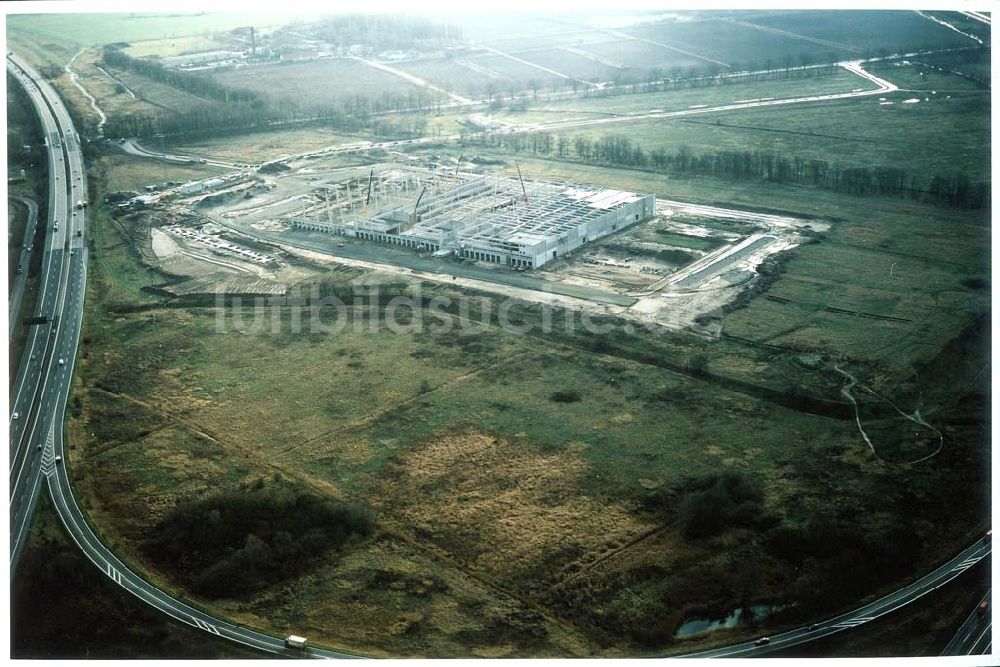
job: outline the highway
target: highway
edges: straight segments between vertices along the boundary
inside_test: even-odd
[[[32,327],[11,399],[10,458],[11,577],[15,576],[18,555],[23,547],[41,486],[44,482],[67,533],[89,560],[117,585],[158,610],[187,625],[257,650],[288,657],[302,657],[303,651],[285,648],[283,639],[229,623],[170,596],[132,571],[103,545],[87,521],[73,493],[69,476],[63,425],[81,331],[87,272],[87,261],[85,209],[77,209],[76,202],[88,199],[79,140],[68,114],[52,87],[18,56],[8,52],[7,69],[27,91],[41,119],[49,154],[50,198],[37,315],[52,318],[47,324]],[[990,553],[990,542],[978,541],[948,562],[913,583],[870,604],[815,625],[775,635],[767,645],[758,647],[752,641],[683,657],[746,657],[762,655],[858,626],[904,606],[953,579]],[[354,658],[354,654],[311,647],[304,655],[319,658]]]
[[[17,265],[22,267],[22,272],[16,274],[14,280],[9,300],[9,340],[13,340],[15,325],[20,310],[30,265],[32,250],[32,245],[36,230],[38,206],[33,199],[12,195],[8,198],[18,201],[27,207],[27,216],[21,252],[17,260]]]
[[[943,656],[966,655],[982,655],[989,654],[991,649],[991,589],[971,612],[958,631],[942,652]],[[986,611],[980,615],[979,607],[984,602],[987,606]]]
[[[982,538],[931,572],[908,585],[872,602],[851,611],[817,623],[771,636],[769,643],[759,646],[753,640],[730,646],[672,657],[697,658],[742,658],[763,656],[863,625],[907,605],[956,578],[991,553],[991,541]]]
[[[10,444],[10,461],[11,575],[15,573],[16,563],[40,488],[42,451],[37,448],[43,433],[52,423],[53,408],[61,383],[68,390],[68,376],[65,365],[59,367],[58,360],[66,351],[66,332],[59,319],[31,327],[11,397]],[[82,215],[74,217],[69,198],[79,190],[71,182],[69,162],[55,114],[31,75],[14,58],[8,58],[8,70],[25,89],[40,117],[49,159],[49,200],[46,238],[43,250],[42,273],[35,316],[57,319],[66,301],[71,256],[68,252],[71,229],[82,229]],[[76,227],[70,223],[80,217]]]
[[[41,485],[46,483],[55,509],[72,540],[112,581],[145,602],[184,624],[262,651],[291,656],[301,655],[301,651],[284,648],[284,640],[222,621],[177,600],[135,574],[102,544],[87,522],[73,494],[68,472],[63,425],[81,329],[87,272],[85,209],[76,209],[76,202],[86,201],[86,183],[78,137],[69,116],[54,89],[17,55],[8,53],[7,69],[27,91],[42,121],[46,133],[50,165],[50,227],[45,244],[42,283],[37,314],[59,316],[53,323],[33,327],[12,397],[12,412],[21,410],[21,417],[11,420],[10,514],[11,518],[11,574],[14,578],[18,557],[24,544]],[[314,657],[351,658],[352,654],[311,648],[307,654]]]

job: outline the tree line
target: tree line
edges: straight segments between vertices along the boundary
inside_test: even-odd
[[[374,51],[393,49],[410,49],[421,45],[457,43],[462,40],[462,30],[454,25],[436,23],[425,18],[387,15],[376,15],[351,14],[324,19],[312,25],[312,35],[342,49],[359,43]]]
[[[149,79],[184,91],[196,96],[206,98],[225,103],[263,103],[262,97],[253,91],[230,88],[218,83],[211,78],[167,67],[154,60],[148,59],[133,58],[121,50],[123,44],[109,44],[102,51],[102,61],[105,66],[134,72]]]
[[[248,487],[221,492],[203,499],[185,501],[165,515],[143,542],[143,550],[150,559],[171,571],[195,592],[208,597],[243,597],[269,585],[277,579],[290,578],[307,569],[328,551],[343,545],[355,537],[370,535],[374,530],[374,513],[366,507],[334,502],[305,491],[289,481],[277,477],[270,480],[260,479]]]
[[[860,196],[896,196],[927,200],[936,204],[958,208],[979,209],[989,204],[990,182],[974,182],[964,173],[941,174],[923,178],[896,167],[854,167],[838,165],[824,160],[785,155],[768,150],[729,150],[697,154],[689,146],[681,145],[674,153],[658,147],[649,151],[625,135],[611,134],[593,138],[579,134],[570,138],[545,132],[513,134],[480,133],[463,141],[520,153],[530,153],[591,163],[608,164],[644,169],[675,176],[710,176],[735,180],[753,180],[810,186]]]

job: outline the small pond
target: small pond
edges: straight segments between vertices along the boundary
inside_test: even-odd
[[[779,606],[763,605],[755,605],[750,607],[737,609],[721,619],[715,619],[693,618],[688,620],[680,626],[676,632],[675,637],[685,637],[726,628],[732,628],[761,620],[783,608]]]

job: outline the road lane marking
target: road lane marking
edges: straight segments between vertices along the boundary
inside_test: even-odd
[[[221,635],[220,631],[215,626],[200,619],[192,615],[193,622],[201,629],[207,631],[216,635]]]

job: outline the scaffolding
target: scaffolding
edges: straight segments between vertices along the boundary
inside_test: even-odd
[[[514,179],[505,177],[441,172],[419,173],[393,170],[370,179],[357,179],[336,186],[333,206],[328,205],[326,220],[298,217],[292,220],[294,227],[331,233],[521,268],[536,268],[581,245],[653,216],[656,196],[606,189],[589,188],[571,184]]]

